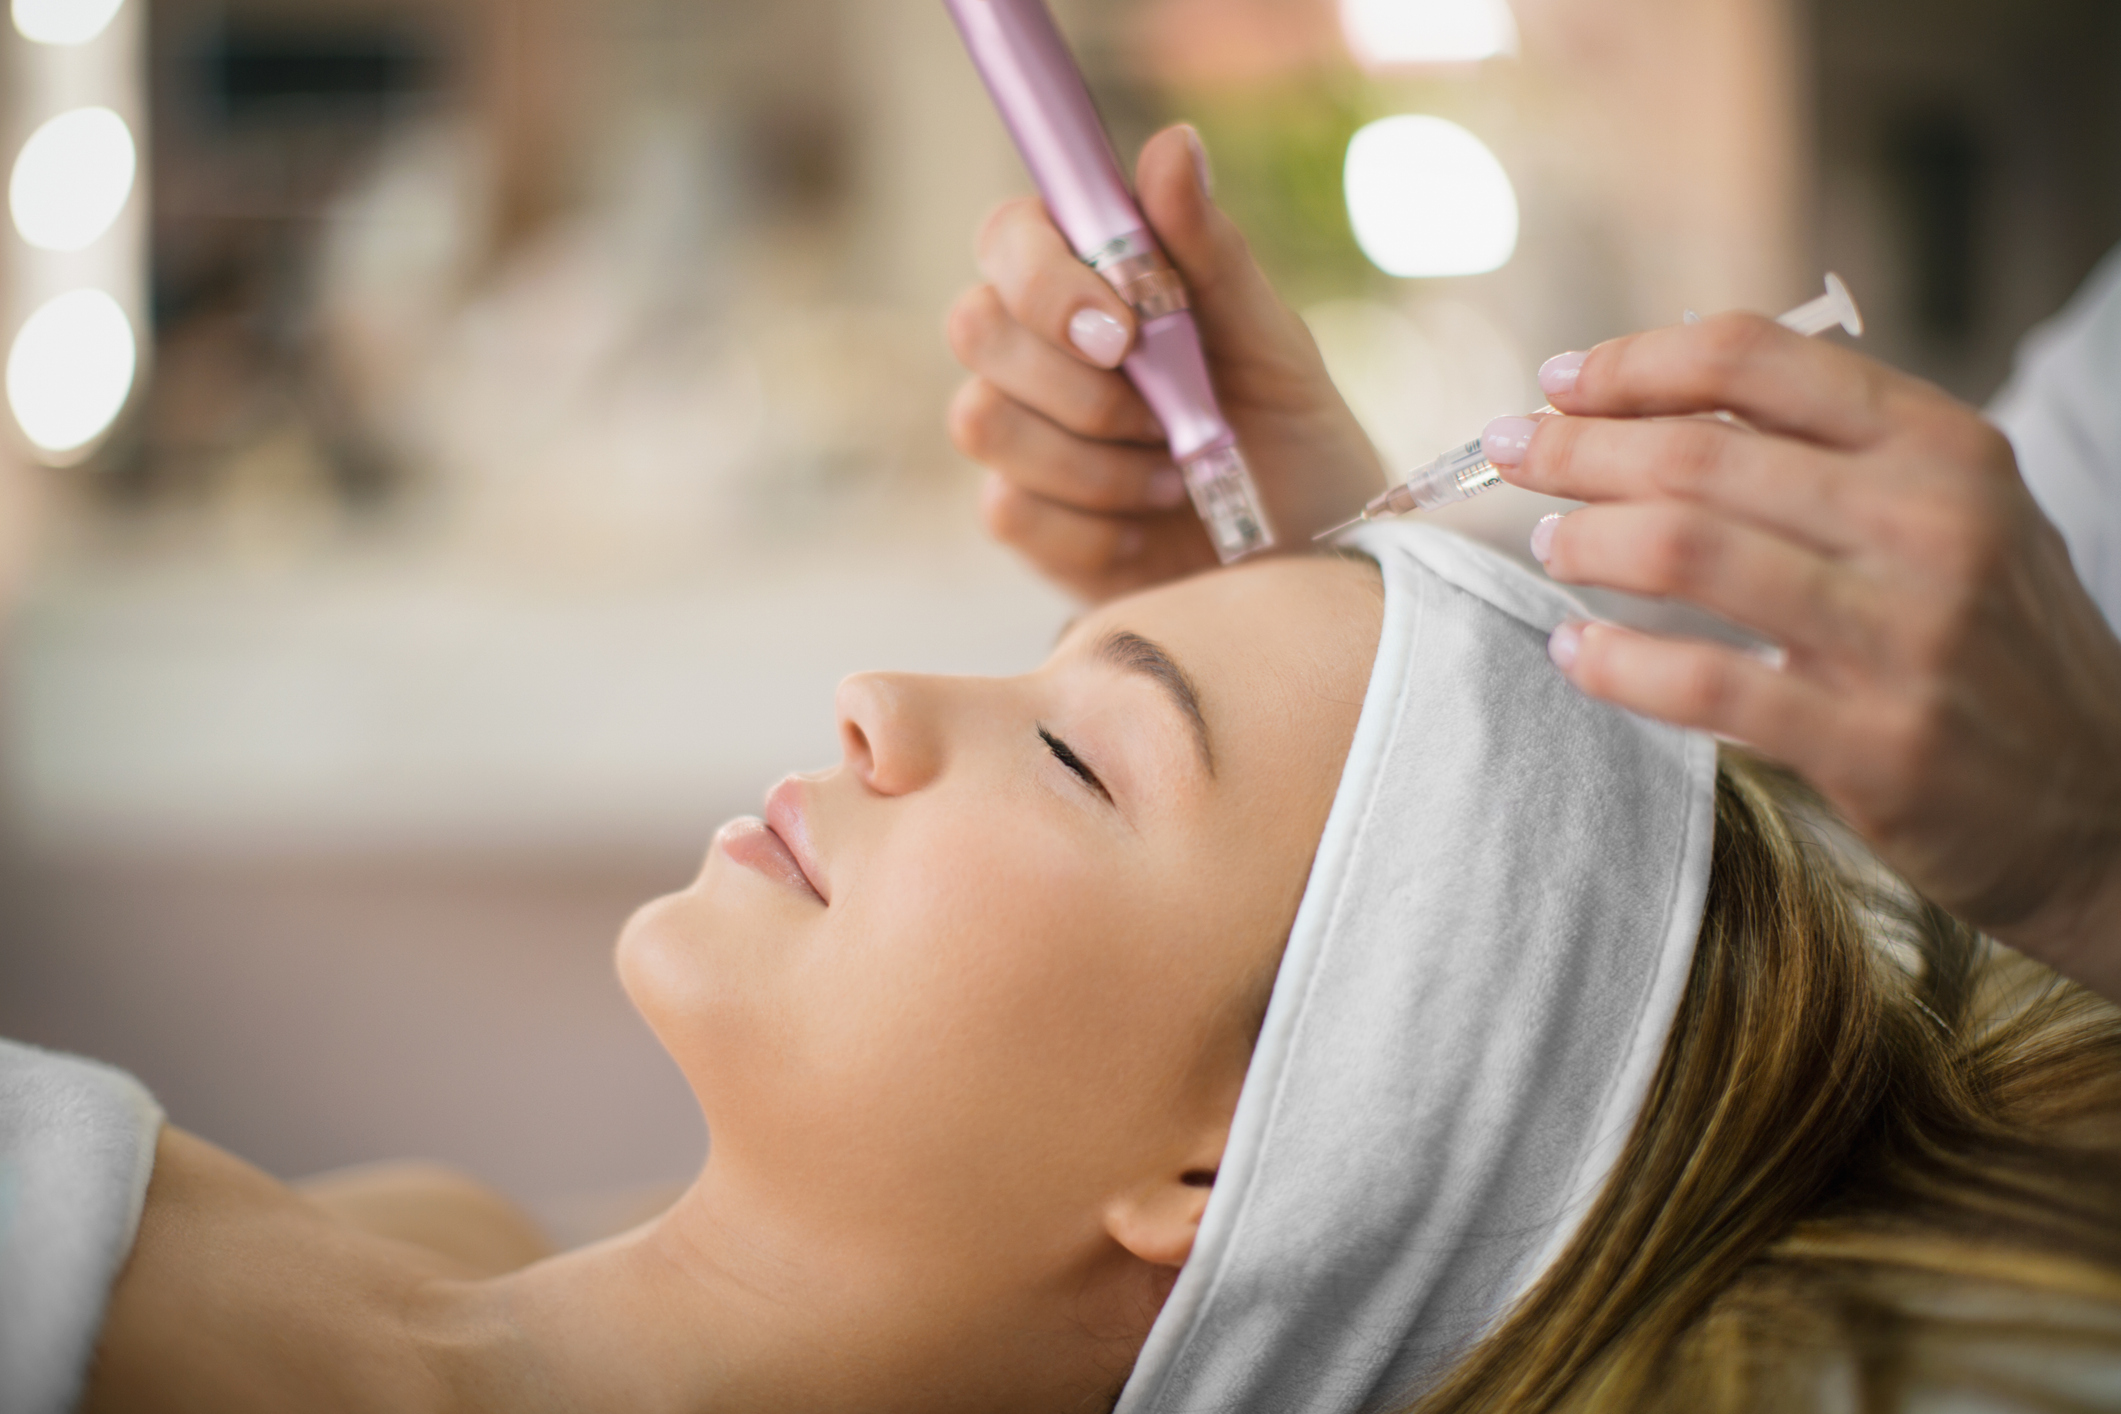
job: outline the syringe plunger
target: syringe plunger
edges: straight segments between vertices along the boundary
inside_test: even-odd
[[[1861,313],[1845,284],[1837,274],[1829,272],[1825,278],[1826,292],[1813,300],[1787,312],[1778,318],[1778,323],[1808,337],[1823,333],[1838,326],[1854,337],[1862,337],[1865,327]]]

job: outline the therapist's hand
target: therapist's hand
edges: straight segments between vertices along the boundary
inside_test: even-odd
[[[1137,334],[1134,315],[1102,279],[1076,258],[1038,200],[1026,197],[997,209],[978,236],[978,258],[987,282],[958,299],[947,320],[951,347],[972,374],[949,410],[950,435],[962,453],[990,469],[980,508],[988,530],[1062,585],[1092,602],[1209,567],[1217,560],[1146,404],[1118,368]],[[1241,441],[1282,548],[1308,550],[1310,535],[1353,514],[1384,485],[1381,461],[1328,377],[1309,330],[1269,286],[1236,226],[1212,203],[1194,130],[1180,125],[1160,133],[1144,147],[1137,169],[1137,190],[1147,219],[1189,288],[1221,405]]]
[[[1645,714],[1739,739],[1796,768],[1919,890],[1965,919],[2106,995],[2121,1001],[2121,648],[2073,572],[2065,544],[2026,491],[2007,440],[1975,412],[1932,386],[1753,316],[1727,316],[1696,326],[1653,331],[1549,362],[1541,381],[1564,416],[1529,427],[1514,418],[1490,426],[1490,449],[1523,463],[1505,474],[1519,486],[1594,503],[1543,527],[1533,546],[1558,580],[1683,599],[1758,631],[1788,650],[1783,668],[1720,645],[1659,639],[1607,625],[1565,626],[1554,639],[1555,660],[1583,691]],[[1645,421],[1722,409],[1734,411],[1758,431],[1703,419]]]

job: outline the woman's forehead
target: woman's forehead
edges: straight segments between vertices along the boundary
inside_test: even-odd
[[[1198,680],[1307,669],[1338,679],[1354,674],[1358,693],[1366,681],[1382,619],[1382,583],[1372,562],[1336,556],[1270,558],[1212,572],[1117,600],[1077,619],[1063,635],[1062,646],[1090,644],[1117,632],[1135,634],[1157,644]]]
[[[1346,751],[1374,659],[1382,617],[1382,597],[1375,566],[1334,556],[1268,560],[1210,573],[1114,602],[1086,615],[1068,630],[1057,653],[1111,656],[1114,643],[1132,644],[1136,663],[1153,656],[1169,664],[1168,677],[1197,705],[1205,736],[1238,755],[1296,750],[1307,768],[1317,766],[1306,740],[1337,760]]]

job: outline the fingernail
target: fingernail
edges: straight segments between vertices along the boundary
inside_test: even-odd
[[[1564,516],[1558,513],[1547,516],[1539,521],[1530,538],[1531,553],[1543,566],[1549,562],[1556,529]]]
[[[1550,359],[1540,368],[1538,379],[1542,390],[1550,396],[1566,393],[1575,387],[1587,356],[1586,352],[1569,352]]]
[[[1122,562],[1134,560],[1142,553],[1146,542],[1145,533],[1139,525],[1125,524],[1119,528],[1114,542],[1113,557],[1115,561]]]
[[[1538,423],[1531,418],[1507,416],[1493,419],[1482,433],[1483,453],[1490,462],[1503,466],[1517,466],[1524,460],[1531,441],[1538,429]]]
[[[1070,340],[1079,351],[1100,367],[1111,368],[1117,366],[1125,354],[1128,342],[1128,330],[1119,320],[1099,309],[1085,306],[1071,318],[1068,330]]]
[[[1192,124],[1183,124],[1191,152],[1198,182],[1203,194],[1212,200],[1215,192],[1215,181],[1212,164],[1202,139],[1197,129]]]
[[[1548,648],[1550,658],[1557,668],[1565,675],[1571,671],[1578,658],[1583,638],[1583,625],[1575,623],[1565,623],[1554,632],[1550,638]]]
[[[1152,474],[1148,487],[1148,499],[1151,505],[1167,509],[1176,507],[1184,502],[1188,494],[1183,474],[1177,467],[1166,467]]]

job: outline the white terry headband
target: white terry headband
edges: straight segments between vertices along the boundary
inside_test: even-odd
[[[1201,1231],[1119,1402],[1119,1414],[1364,1414],[1395,1408],[1431,1387],[1563,1251],[1615,1166],[1643,1104],[1690,970],[1711,864],[1715,744],[1580,696],[1548,662],[1547,635],[1581,610],[1561,590],[1482,547],[1428,527],[1382,523],[1348,538],[1381,565],[1386,597],[1381,644],[1347,764],[1292,931]]]

